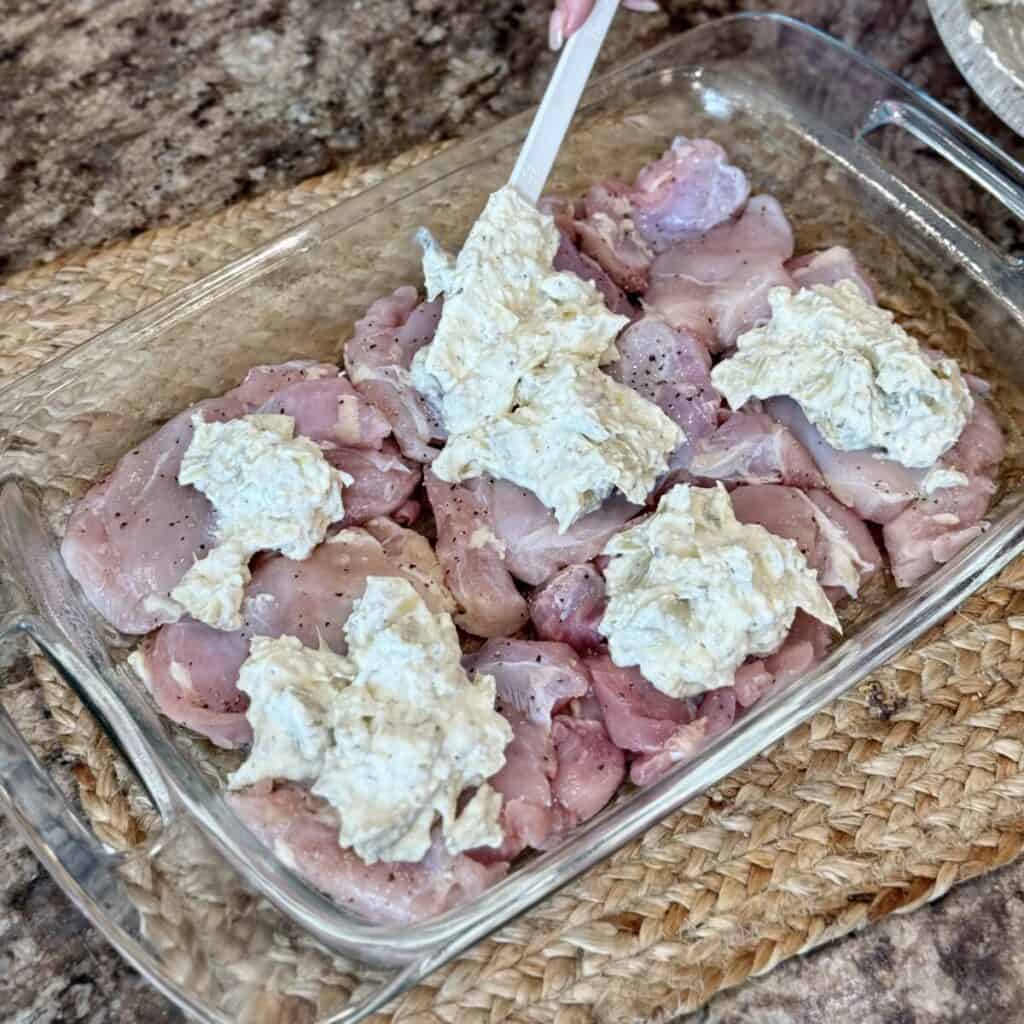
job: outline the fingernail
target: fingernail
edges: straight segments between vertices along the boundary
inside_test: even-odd
[[[556,52],[560,50],[564,42],[564,15],[560,8],[556,8],[552,13],[549,22],[549,31],[548,40],[550,49]]]
[[[655,0],[625,0],[624,6],[631,11],[642,13],[660,13],[661,9],[660,4]]]

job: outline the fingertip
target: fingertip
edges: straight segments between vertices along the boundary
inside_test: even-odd
[[[548,43],[551,50],[556,52],[560,50],[564,42],[565,34],[565,22],[564,13],[559,6],[553,11],[549,20],[548,33]]]

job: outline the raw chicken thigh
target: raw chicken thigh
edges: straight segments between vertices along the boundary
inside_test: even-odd
[[[70,517],[61,550],[64,561],[94,607],[118,630],[140,635],[181,616],[169,595],[196,558],[214,545],[216,536],[213,508],[198,490],[178,483],[178,471],[192,437],[192,417],[198,413],[208,422],[222,422],[253,414],[284,414],[296,417],[296,431],[321,445],[327,460],[350,473],[356,480],[346,492],[346,524],[388,514],[402,506],[419,482],[419,470],[399,458],[386,439],[389,425],[377,409],[362,399],[335,366],[298,362],[252,369],[242,384],[219,398],[203,401],[175,417],[121,459],[110,475],[83,497]]]
[[[603,578],[594,565],[583,564],[567,566],[534,592],[530,601],[530,615],[536,634],[543,639],[566,643],[582,654],[599,646],[604,641],[600,632],[600,623],[605,607],[605,586]]]
[[[793,280],[785,265],[793,254],[793,232],[781,207],[773,197],[761,195],[751,198],[740,217],[677,244],[659,254],[650,268],[650,286],[645,296],[646,304],[678,329],[686,329],[697,335],[713,353],[731,349],[740,334],[769,319],[768,291],[778,286],[793,288]]]
[[[983,520],[996,488],[996,473],[1005,453],[1005,442],[1002,431],[989,408],[980,397],[976,397],[973,413],[957,443],[941,460],[943,466],[967,475],[967,483],[961,486],[942,488],[929,495],[923,495],[883,527],[883,535],[893,574],[899,586],[909,586],[950,559],[986,529]]]
[[[529,618],[525,599],[519,592],[505,563],[505,549],[495,533],[487,482],[480,477],[457,485],[439,480],[428,470],[425,476],[426,492],[435,517],[437,529],[437,553],[447,584],[459,605],[454,621],[466,631],[484,637],[509,635],[520,629]]]
[[[404,287],[373,303],[355,326],[353,335],[343,349],[346,369],[358,392],[378,409],[387,418],[399,447],[405,456],[417,462],[428,463],[434,459],[445,436],[438,415],[408,381],[408,372],[414,355],[432,340],[441,314],[441,301],[420,303],[415,288]]]
[[[704,344],[686,328],[675,330],[659,318],[648,316],[627,328],[618,340],[619,359],[606,368],[611,375],[657,405],[682,429],[685,440],[671,457],[670,468],[676,470],[688,468],[695,449],[716,430],[721,399],[710,379],[711,358]]]
[[[600,554],[609,539],[642,510],[618,495],[611,496],[598,510],[579,519],[566,531],[559,533],[554,516],[529,491],[504,481],[490,481],[486,491],[496,534],[505,549],[505,562],[513,576],[525,583],[535,585],[543,583],[567,565],[592,560]]]
[[[850,280],[856,284],[867,301],[873,303],[875,299],[874,289],[866,274],[857,262],[851,251],[838,245],[830,248],[793,258],[785,264],[797,288],[811,288],[816,285],[824,285],[833,286],[843,280]]]
[[[731,484],[784,484],[806,489],[824,486],[824,480],[808,451],[787,428],[764,413],[750,412],[736,412],[728,416],[712,434],[701,439],[688,466],[692,477]]]
[[[342,906],[378,923],[404,925],[437,915],[479,895],[506,873],[507,863],[499,860],[486,865],[464,854],[452,855],[437,841],[421,862],[365,864],[353,851],[339,847],[337,815],[329,805],[292,783],[261,791],[258,787],[228,796],[228,802],[250,829],[268,846],[283,853],[287,862],[296,865],[308,881]]]
[[[506,765],[489,781],[505,799],[502,822],[506,840],[498,852],[480,853],[486,858],[510,859],[527,847],[544,848],[556,836],[596,813],[610,798],[626,774],[624,752],[611,740],[601,720],[575,718],[567,709],[572,699],[586,696],[591,684],[588,669],[569,646],[558,643],[492,640],[465,661],[470,669],[492,675],[497,680],[498,706],[513,728],[513,739],[506,751]]]

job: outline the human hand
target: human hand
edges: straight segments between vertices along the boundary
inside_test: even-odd
[[[595,0],[555,0],[555,6],[549,22],[549,46],[556,51],[560,49],[564,41],[582,26],[593,9]],[[657,0],[623,0],[622,6],[629,10],[646,13],[656,13],[661,9]]]

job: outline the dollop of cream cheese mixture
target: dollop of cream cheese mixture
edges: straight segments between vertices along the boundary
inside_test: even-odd
[[[773,535],[761,526],[738,523],[725,487],[700,488],[680,483],[663,495],[653,516],[611,538],[603,552],[611,558],[605,573],[609,601],[601,624],[613,661],[620,666],[637,666],[654,687],[677,699],[732,684],[735,671],[749,655],[768,655],[780,646],[791,626],[798,607],[840,632],[836,612],[794,541]]]
[[[304,560],[324,538],[329,525],[344,517],[342,489],[353,482],[351,476],[329,465],[319,447],[308,438],[294,436],[294,418],[283,415],[251,415],[226,422],[206,423],[199,413],[193,419],[193,436],[183,458],[178,477],[180,484],[194,486],[209,499],[216,512],[217,544],[205,557],[194,562],[170,596],[197,620],[223,630],[240,629],[243,592],[251,577],[248,567],[249,559],[260,550],[277,551],[292,559]]]
[[[495,192],[471,230],[455,262],[424,232],[420,232],[428,297],[445,294],[443,313],[434,340],[413,360],[412,379],[419,392],[439,408],[450,437],[431,469],[441,479],[454,482],[484,474],[509,480],[532,491],[554,513],[563,532],[580,516],[596,509],[616,487],[633,502],[642,503],[683,438],[679,429],[657,406],[605,374],[599,367],[617,357],[615,338],[628,320],[609,311],[596,287],[573,274],[552,270],[559,239],[553,220],[528,203],[510,186]]]
[[[499,818],[503,798],[484,781],[501,769],[513,731],[495,708],[495,680],[488,675],[469,676],[462,666],[458,635],[449,613],[432,613],[407,579],[371,576],[344,627],[349,650],[345,656],[307,648],[294,638],[254,638],[251,653],[240,673],[239,687],[250,696],[249,717],[255,740],[248,759],[229,781],[234,789],[268,778],[312,782],[312,791],[336,807],[340,818],[339,845],[352,848],[363,861],[419,861],[429,849],[434,821],[439,815],[444,842],[451,854],[478,846],[499,846],[503,838]],[[459,797],[474,786],[476,790],[464,805]]]
[[[866,301],[854,283],[845,280],[834,286],[819,285],[793,293],[782,287],[768,293],[773,316],[766,324],[739,336],[736,353],[712,369],[712,381],[734,410],[751,398],[792,397],[832,447],[842,450],[878,449],[882,454],[912,468],[930,467],[958,440],[974,404],[957,363],[953,359],[930,355],[895,321],[892,313]]]
[[[325,647],[317,649],[305,646],[297,637],[287,635],[277,638],[254,636],[251,641],[250,653],[240,670],[238,687],[250,697],[247,718],[253,730],[254,740],[246,761],[231,777],[231,787],[238,789],[269,778],[311,783],[319,777],[323,769],[325,755],[332,741],[327,718],[333,702],[351,678],[352,662]]]

